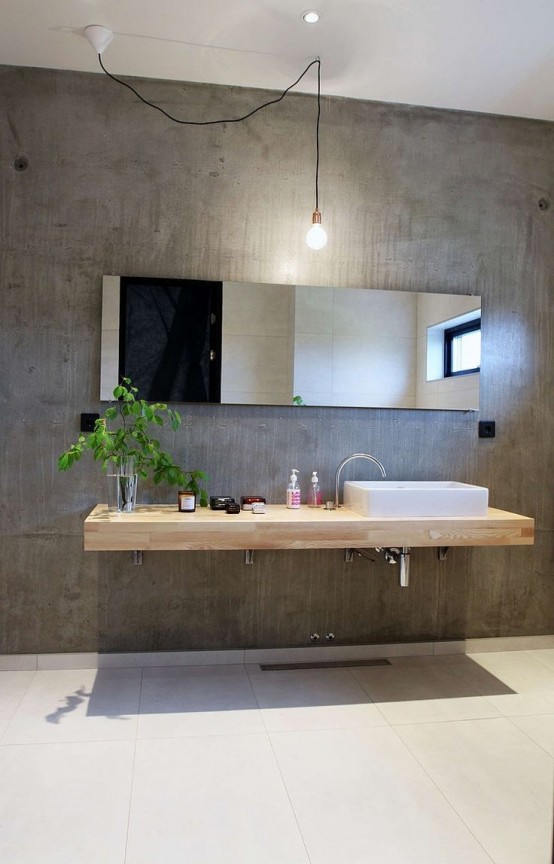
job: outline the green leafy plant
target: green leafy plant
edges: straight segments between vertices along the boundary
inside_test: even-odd
[[[201,506],[207,506],[208,500],[207,492],[201,484],[208,478],[202,470],[185,471],[175,464],[171,456],[161,449],[160,442],[149,433],[151,425],[160,427],[164,426],[164,416],[168,418],[171,428],[175,431],[181,426],[181,418],[178,412],[170,408],[164,403],[150,403],[137,397],[138,391],[129,378],[123,378],[122,383],[114,389],[113,395],[118,404],[109,406],[102,417],[96,420],[93,431],[87,435],[81,434],[76,442],[58,458],[58,468],[62,471],[68,470],[81,459],[85,451],[92,451],[94,459],[102,462],[105,471],[110,464],[119,465],[125,459],[134,459],[137,473],[144,478],[151,475],[155,484],[163,482],[194,492]]]

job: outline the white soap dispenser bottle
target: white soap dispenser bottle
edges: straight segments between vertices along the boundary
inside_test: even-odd
[[[311,486],[309,496],[309,503],[308,501],[310,507],[318,507],[322,504],[321,494],[317,472],[315,470],[312,474],[311,482]]]
[[[290,478],[290,482],[286,491],[286,506],[290,509],[299,509],[300,505],[301,493],[297,478],[298,470],[293,468]]]

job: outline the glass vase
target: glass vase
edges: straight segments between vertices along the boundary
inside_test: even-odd
[[[133,457],[120,457],[110,470],[107,476],[108,484],[108,507],[110,511],[122,513],[132,512],[135,508],[137,495],[138,479],[138,475],[136,472],[135,461]]]

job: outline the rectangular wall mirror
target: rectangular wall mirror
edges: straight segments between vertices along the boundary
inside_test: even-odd
[[[108,400],[121,375],[130,377],[144,399],[163,401],[261,405],[289,405],[479,410],[479,364],[466,374],[445,372],[445,332],[469,324],[480,335],[481,301],[474,296],[291,285],[261,284],[136,277],[103,276],[101,375],[101,400]]]

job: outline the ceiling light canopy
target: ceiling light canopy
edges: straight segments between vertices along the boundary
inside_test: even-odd
[[[84,33],[89,42],[99,56],[101,55],[111,42],[113,38],[113,32],[109,29],[101,25],[89,25],[84,29]]]

